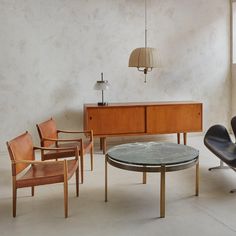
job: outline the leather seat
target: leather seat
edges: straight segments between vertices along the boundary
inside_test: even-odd
[[[56,162],[49,163],[45,162],[44,165],[38,164],[33,164],[27,171],[24,175],[18,178],[17,179],[16,183],[16,187],[19,188],[31,186],[46,185],[52,183],[59,183],[64,181],[64,165],[63,161],[57,161],[59,162],[54,163]],[[73,175],[78,167],[77,162],[77,160],[72,159],[74,160],[68,160],[67,163],[67,172],[68,170],[67,176],[69,180]]]

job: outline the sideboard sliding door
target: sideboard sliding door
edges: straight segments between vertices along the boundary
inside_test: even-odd
[[[181,104],[179,105],[173,105],[151,106],[147,106],[147,133],[152,134],[166,134],[171,133],[192,132],[196,132],[202,130],[202,109],[201,104]]]

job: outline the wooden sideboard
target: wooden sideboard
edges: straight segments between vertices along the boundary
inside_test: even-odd
[[[183,133],[184,140],[184,144],[186,144],[186,134],[189,132],[202,132],[202,103],[189,101],[184,102],[159,102],[137,103],[112,103],[105,106],[99,106],[96,104],[84,104],[84,130],[88,130],[92,129],[95,137],[100,137],[100,146],[104,153],[106,152],[106,137],[113,136],[138,135],[159,134],[167,134],[176,133],[178,143],[180,143],[180,133]]]

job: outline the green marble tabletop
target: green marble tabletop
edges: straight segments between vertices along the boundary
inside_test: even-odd
[[[199,151],[194,148],[185,145],[172,143],[162,142],[138,142],[134,143],[130,143],[115,146],[108,150],[107,154],[110,159],[120,162],[129,164],[138,165],[146,165],[150,166],[161,165],[173,165],[182,164],[197,159],[199,155]]]

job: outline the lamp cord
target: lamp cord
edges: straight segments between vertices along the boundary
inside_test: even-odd
[[[147,46],[147,0],[145,0],[145,49]]]
[[[147,41],[147,0],[145,0],[145,65],[147,65],[146,59],[146,55]],[[146,81],[147,77],[146,79],[147,75],[147,68],[144,68],[145,79],[144,81],[146,84],[147,79]]]

